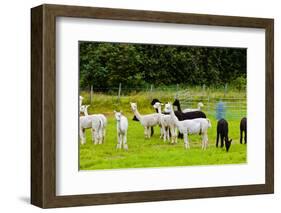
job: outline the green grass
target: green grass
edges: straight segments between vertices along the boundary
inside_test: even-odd
[[[184,149],[183,140],[179,138],[177,144],[173,145],[160,139],[160,127],[154,127],[155,133],[151,139],[144,139],[144,130],[140,123],[132,120],[133,116],[129,104],[130,101],[137,101],[140,113],[151,113],[155,111],[149,106],[149,99],[146,95],[138,93],[123,97],[120,104],[116,104],[116,97],[102,94],[95,94],[94,99],[94,103],[90,109],[90,113],[103,113],[107,116],[108,122],[106,130],[106,136],[105,143],[100,145],[94,145],[91,141],[90,129],[86,131],[86,144],[80,146],[80,170],[86,170],[109,169],[132,168],[162,167],[179,166],[208,165],[233,164],[247,163],[247,146],[239,144],[239,127],[240,119],[236,118],[232,118],[228,120],[229,126],[229,137],[233,139],[231,147],[228,153],[223,149],[215,147],[216,137],[216,121],[212,114],[206,116],[211,120],[212,126],[208,132],[209,142],[209,146],[207,150],[201,150],[201,136],[197,135],[189,135],[190,150]],[[116,122],[113,113],[113,109],[121,109],[128,118],[129,122],[128,134],[127,138],[129,149],[128,151],[122,150],[116,150],[117,139],[116,130]],[[166,101],[164,97],[160,100]],[[88,94],[81,94],[87,97]]]

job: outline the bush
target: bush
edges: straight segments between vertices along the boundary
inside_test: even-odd
[[[240,91],[243,90],[247,89],[246,88],[247,82],[247,80],[245,76],[239,76],[241,77],[237,77],[233,82],[233,86]]]

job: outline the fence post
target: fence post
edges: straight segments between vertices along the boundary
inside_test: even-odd
[[[150,101],[152,98],[153,86],[153,84],[151,84],[150,89]]]
[[[208,94],[208,117],[210,114],[210,96]]]
[[[178,89],[179,85],[177,83],[176,88],[176,95],[175,99],[178,99]]]
[[[90,90],[90,103],[92,106],[93,96],[93,85],[91,85]]]
[[[119,83],[118,96],[118,103],[120,103],[120,99],[121,91],[121,83]]]
[[[226,96],[228,84],[226,83],[224,87],[224,98]]]
[[[204,83],[202,87],[203,92],[201,94],[201,98],[202,100],[205,95],[205,93],[206,85]]]

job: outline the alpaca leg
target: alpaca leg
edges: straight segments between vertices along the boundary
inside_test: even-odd
[[[170,141],[170,129],[171,128],[167,127],[166,132],[167,136],[167,140]]]
[[[94,144],[99,144],[99,134],[97,130],[93,130],[94,138]]]
[[[154,127],[152,125],[150,133],[150,137],[152,137],[154,133]]]
[[[177,134],[177,128],[176,127],[172,127],[171,129],[171,133],[173,141],[171,142],[176,143],[177,143],[177,136],[178,132]]]
[[[102,138],[102,143],[106,142],[105,141],[106,130],[104,126],[103,131],[102,135],[103,133]]]
[[[94,132],[95,144],[99,144],[99,134],[98,130],[94,130]]]
[[[85,130],[81,128],[80,129],[80,142],[82,145],[86,143],[85,138]]]
[[[167,133],[165,128],[166,127],[162,126],[163,136],[164,142],[166,142],[167,137]]]
[[[123,145],[123,137],[122,133],[120,133],[119,138],[119,145],[120,143],[119,149],[122,149]]]
[[[148,138],[152,137],[151,136],[151,127],[148,127]]]
[[[189,145],[187,133],[182,134],[184,135],[184,140],[185,148],[188,149],[190,148]]]
[[[244,135],[244,143],[247,144],[247,130],[245,130]]]
[[[164,138],[164,135],[163,128],[160,124],[160,139]]]
[[[122,140],[120,132],[119,134],[118,132],[117,137],[118,140],[117,147],[115,148],[120,149],[121,149],[121,140]]]
[[[174,137],[172,131],[172,127],[169,127],[169,133],[168,131],[169,136],[169,140],[170,138],[172,145],[174,142]]]
[[[224,146],[224,137],[222,133],[221,136],[221,146],[219,147],[223,148]]]
[[[123,136],[123,148],[126,150],[128,150],[127,139],[127,132],[125,132]]]
[[[205,146],[205,136],[204,138],[205,135],[203,133],[202,138],[202,144],[201,149],[204,150]]]
[[[146,139],[148,136],[148,131],[146,125],[144,128],[144,133]]]
[[[99,132],[99,137],[98,135],[99,139],[99,144],[102,144],[103,142],[103,129],[100,129]]]
[[[219,139],[219,132],[217,131],[216,143],[216,147],[218,147]]]
[[[178,137],[176,136],[178,136],[178,132],[176,126],[174,129],[175,139],[175,143],[179,142],[177,141]]]
[[[177,143],[177,133],[175,128],[173,127],[171,127],[171,131],[172,143]]]
[[[92,127],[91,131],[92,137],[92,142],[95,144],[97,144],[97,139],[96,134],[94,129]]]
[[[240,144],[242,144],[243,132],[240,128]]]
[[[208,137],[206,133],[205,133],[202,138],[202,149],[205,150],[207,149],[208,143]]]

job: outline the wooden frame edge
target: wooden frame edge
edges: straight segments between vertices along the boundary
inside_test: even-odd
[[[32,9],[31,12],[31,203],[37,206],[43,207],[43,198],[44,200],[43,192],[44,190],[42,185],[43,181],[43,172],[42,164],[43,154],[42,143],[43,145],[42,136],[42,113],[43,109],[42,102],[42,69],[43,57],[42,53],[43,49],[43,41],[42,43],[43,35],[43,9],[42,5]]]

